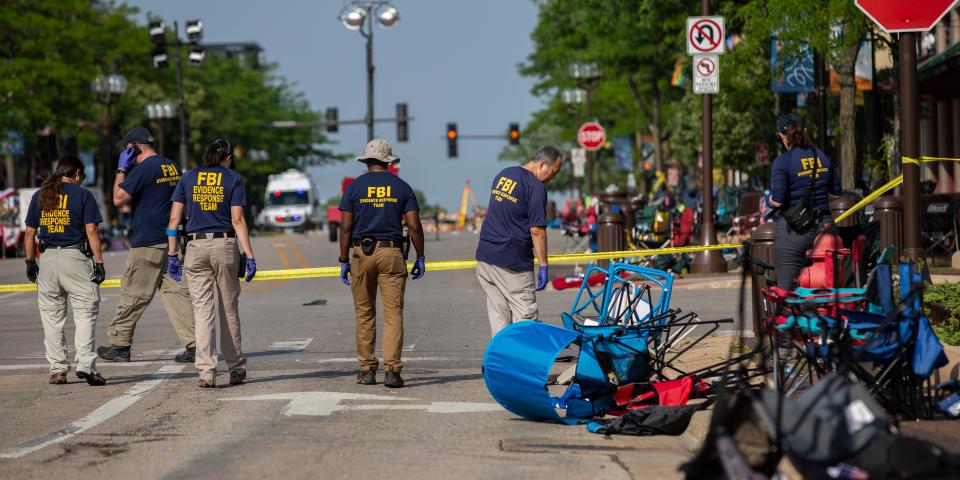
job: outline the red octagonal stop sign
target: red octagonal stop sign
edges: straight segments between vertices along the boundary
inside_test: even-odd
[[[587,150],[592,151],[600,150],[605,142],[605,131],[599,123],[595,122],[586,122],[578,129],[577,136],[578,143]]]
[[[944,15],[957,4],[959,0],[928,0],[916,1],[894,0],[855,0],[855,4],[871,19],[887,32],[895,32],[928,31],[936,25]]]

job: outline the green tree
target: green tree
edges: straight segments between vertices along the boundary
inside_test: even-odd
[[[805,42],[835,68],[840,86],[839,136],[838,141],[842,184],[845,189],[855,188],[855,180],[857,149],[855,132],[856,128],[855,82],[854,71],[857,53],[870,27],[867,17],[849,0],[752,0],[734,11],[737,19],[742,21],[746,45],[745,50],[760,53],[770,42],[772,32],[785,42],[786,47],[783,53],[789,55]]]

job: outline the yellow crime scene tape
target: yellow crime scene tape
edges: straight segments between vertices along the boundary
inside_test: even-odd
[[[705,246],[672,247],[656,249],[640,249],[610,252],[550,255],[548,259],[550,264],[563,264],[615,259],[689,253],[712,250],[739,249],[744,245],[731,243]],[[254,281],[261,281],[337,277],[340,273],[340,267],[322,267],[258,271]],[[836,223],[841,221],[867,205],[885,193],[903,182],[903,177],[900,175],[867,196],[835,219]],[[427,272],[471,269],[477,268],[476,260],[444,260],[426,262]],[[901,162],[915,164],[943,161],[960,161],[960,158],[922,156],[919,160],[904,156]],[[0,293],[7,292],[36,291],[36,285],[31,283],[0,285]],[[120,278],[107,279],[101,284],[100,288],[120,288]],[[408,263],[408,268],[412,267],[413,263]]]
[[[689,253],[710,250],[735,249],[740,248],[742,244],[719,244],[708,246],[674,247],[655,249],[633,250],[610,252],[554,255],[548,256],[548,262],[552,264],[560,264],[586,262],[600,260],[651,256],[655,255]],[[322,267],[258,271],[254,281],[261,281],[336,277],[340,276],[340,267]],[[426,262],[426,268],[427,272],[471,269],[476,268],[477,264],[476,260],[442,260]],[[36,291],[36,285],[31,283],[19,284],[0,285],[0,292]],[[101,284],[101,288],[120,288],[120,278],[107,279]],[[408,263],[408,268],[412,268],[413,263]]]

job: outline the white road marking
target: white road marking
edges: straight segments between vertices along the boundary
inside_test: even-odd
[[[388,403],[372,404],[340,403],[345,400],[390,401],[420,401],[411,398],[364,394],[333,392],[291,392],[287,393],[269,394],[244,397],[223,398],[222,401],[255,401],[284,400],[288,402],[283,408],[280,413],[285,416],[328,416],[337,411],[386,410],[422,410],[432,413],[464,413],[498,411],[503,410],[498,404],[486,403],[452,402],[434,402],[423,404],[404,404]]]
[[[181,353],[183,350],[183,348],[175,347],[173,348],[167,348],[150,350],[136,353],[134,356],[142,357],[147,356],[172,356]]]
[[[313,340],[312,336],[311,338],[297,338],[288,340],[278,341],[275,342],[266,349],[269,351],[304,351]]]
[[[317,363],[323,364],[330,363],[356,363],[357,359],[354,357],[335,357],[337,358],[332,358],[317,360]],[[403,362],[432,361],[451,361],[457,359],[444,357],[411,357],[409,358],[403,358]],[[381,358],[379,360],[382,364],[384,359]]]
[[[136,384],[120,396],[112,399],[86,416],[72,423],[65,428],[36,439],[24,443],[0,453],[0,458],[19,458],[48,446],[62,442],[98,425],[120,413],[154,390],[167,380],[184,369],[183,365],[168,365],[160,368],[150,379]]]
[[[27,293],[25,292],[7,292],[9,293],[0,294],[0,300],[2,300],[16,296],[22,293]]]
[[[111,367],[138,367],[156,365],[168,365],[173,366],[170,361],[135,361],[133,362],[99,362],[98,364],[101,368],[105,365]],[[44,369],[48,369],[50,364],[44,363],[42,364],[28,364],[0,365],[0,371],[11,370]]]
[[[408,345],[404,347],[403,347],[402,351],[406,352],[410,352],[414,351],[416,344],[417,343],[412,343]]]

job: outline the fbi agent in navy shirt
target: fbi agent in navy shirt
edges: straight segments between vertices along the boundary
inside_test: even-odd
[[[180,177],[177,167],[168,159],[157,154],[153,146],[154,141],[147,128],[137,127],[128,131],[120,145],[124,150],[120,156],[113,192],[113,203],[118,207],[129,205],[132,209],[132,222],[130,236],[131,247],[121,282],[121,297],[115,316],[108,326],[108,339],[110,346],[98,348],[98,355],[105,360],[128,362],[136,324],[158,290],[175,331],[185,350],[175,357],[176,362],[193,363],[195,353],[193,308],[186,285],[173,281],[165,272],[167,239],[165,231],[170,214],[171,196]]]
[[[217,303],[214,292],[219,292],[220,330],[220,344],[230,373],[229,384],[240,385],[246,377],[246,359],[241,348],[241,329],[238,307],[240,288],[239,277],[243,276],[247,282],[252,281],[257,270],[244,213],[246,202],[244,186],[241,176],[230,169],[234,160],[232,147],[226,140],[218,139],[206,148],[200,167],[185,173],[176,187],[166,233],[168,237],[168,273],[177,282],[185,272],[196,323],[196,353],[195,366],[199,372],[199,385],[202,389],[215,387],[218,361],[216,345]],[[187,250],[182,266],[178,255],[178,228],[186,215]],[[239,247],[246,257],[241,259]],[[246,271],[241,275],[242,264]]]
[[[525,165],[506,168],[494,178],[486,217],[482,225],[476,254],[478,279],[487,297],[487,307],[492,335],[515,321],[538,319],[538,309],[534,292],[544,289],[548,280],[546,221],[547,194],[545,184],[559,172],[565,157],[564,153],[553,145],[539,149]],[[535,280],[533,272],[534,255],[540,264]]]
[[[400,159],[392,154],[390,143],[382,139],[375,139],[367,143],[364,154],[356,159],[366,164],[369,170],[349,184],[345,190],[339,206],[342,213],[340,248],[341,280],[352,289],[357,323],[356,333],[357,355],[361,366],[356,383],[366,385],[375,384],[378,361],[375,355],[376,325],[376,295],[379,287],[384,315],[384,323],[382,348],[385,372],[384,385],[391,388],[403,387],[401,354],[403,342],[403,311],[407,269],[401,249],[403,221],[406,221],[410,237],[418,255],[410,274],[415,281],[425,274],[425,254],[418,202],[410,185],[388,170],[388,165]]]
[[[73,313],[76,330],[75,340],[77,376],[91,385],[98,386],[106,383],[96,368],[95,327],[100,302],[99,285],[105,277],[97,226],[103,220],[94,196],[80,185],[84,177],[84,166],[79,159],[72,157],[61,158],[55,171],[43,181],[41,188],[32,197],[26,216],[25,247],[28,279],[37,284],[39,310],[43,328],[46,357],[50,365],[50,384],[66,384],[70,364],[66,357],[66,340],[64,333],[68,300]],[[40,259],[35,261],[35,234],[39,241]]]
[[[828,194],[841,195],[840,179],[834,164],[823,152],[812,146],[802,118],[794,114],[786,114],[777,119],[778,136],[788,151],[775,159],[772,166],[769,203],[771,207],[784,210],[804,199],[810,190],[811,176],[815,174],[811,202],[819,210],[820,219],[817,225],[804,232],[798,232],[791,229],[783,218],[778,219],[774,247],[774,264],[778,288],[795,289],[797,276],[807,263],[806,252],[812,248],[819,232],[835,227],[829,205]]]

